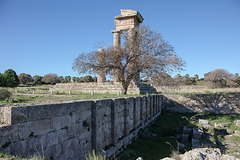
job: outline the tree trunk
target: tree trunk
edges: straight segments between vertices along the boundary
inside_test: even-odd
[[[122,92],[122,94],[126,95],[127,93],[127,91],[128,87],[123,87]]]
[[[127,90],[130,83],[126,81],[122,82],[122,94],[126,95],[127,94]]]

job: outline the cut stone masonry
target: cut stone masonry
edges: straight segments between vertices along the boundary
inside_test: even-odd
[[[155,95],[155,96],[128,98],[108,99],[92,101],[81,101],[69,103],[65,103],[31,106],[24,106],[18,107],[14,106],[10,107],[0,107],[0,114],[4,115],[0,122],[5,124],[0,126],[0,152],[17,155],[22,157],[26,157],[34,155],[43,155],[48,159],[54,159],[63,160],[67,159],[78,160],[76,159],[84,160],[87,153],[91,153],[93,148],[98,154],[102,149],[106,151],[107,156],[116,155],[120,153],[127,145],[131,143],[134,138],[137,138],[139,130],[150,124],[161,113],[162,95]]]

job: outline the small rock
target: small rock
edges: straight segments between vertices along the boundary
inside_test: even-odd
[[[240,127],[240,120],[237,120],[236,122],[236,126]]]
[[[240,137],[240,131],[235,131],[234,135]]]
[[[207,129],[212,127],[213,126],[206,124],[208,125],[203,125],[203,128]]]
[[[208,125],[209,123],[209,121],[204,119],[199,119],[199,124],[202,125]]]
[[[219,127],[224,128],[224,124],[222,123],[215,123],[215,127]]]
[[[227,129],[227,133],[232,134],[235,132],[231,129]]]
[[[141,157],[139,157],[135,160],[143,160],[143,158]]]

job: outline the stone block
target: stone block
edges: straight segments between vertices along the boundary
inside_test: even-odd
[[[11,142],[18,141],[19,139],[18,130],[19,132],[19,126],[17,125],[10,125],[8,126],[4,126],[0,127],[0,137],[7,137],[8,141]]]
[[[69,139],[63,142],[62,145],[62,151],[67,152],[73,150],[75,150],[76,146],[76,145],[79,141],[75,138],[70,138],[72,139]]]
[[[236,131],[235,130],[234,135],[240,137],[240,131]]]
[[[11,149],[10,149],[12,153],[14,153],[16,155],[20,155],[24,157],[25,155],[26,157],[28,152],[26,152],[26,144],[27,146],[26,140],[22,140],[24,141],[18,141],[10,144]]]
[[[198,148],[200,145],[200,141],[201,140],[197,139],[192,138],[192,148]]]
[[[13,124],[22,123],[27,121],[27,111],[26,107],[12,107],[11,116],[11,124]]]
[[[22,140],[30,138],[34,136],[33,123],[34,122],[24,122],[26,123],[22,123],[18,124],[19,128],[19,133],[18,131],[19,137],[19,139]]]
[[[182,141],[184,142],[188,142],[189,140],[189,135],[187,134],[182,134]]]
[[[227,129],[227,133],[232,134],[235,132],[231,129]]]
[[[49,125],[50,125],[51,131],[55,131],[63,128],[69,127],[71,123],[71,116],[69,115],[63,115],[65,116],[61,116],[52,118]]]
[[[49,147],[55,145],[59,143],[58,139],[59,135],[57,134],[60,132],[49,132],[51,133],[47,133],[46,136],[46,147]]]
[[[45,119],[43,120],[33,121],[32,128],[33,126],[33,131],[34,133],[32,134],[37,135],[42,135],[47,133],[51,131],[51,126],[50,128],[51,124],[51,120],[49,119]]]
[[[186,126],[184,126],[183,129],[183,133],[190,133],[192,129]]]
[[[46,148],[45,147],[44,154],[43,152],[44,156],[48,159],[52,159],[50,158],[54,159],[58,159],[59,155],[61,157],[63,152],[65,151],[62,151],[62,146],[59,144],[57,144]],[[42,152],[37,152],[40,153]]]

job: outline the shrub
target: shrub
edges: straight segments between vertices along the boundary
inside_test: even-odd
[[[10,101],[12,97],[12,93],[5,89],[0,89],[0,100],[4,100],[8,99],[8,101]]]

